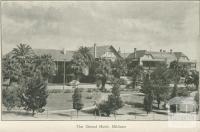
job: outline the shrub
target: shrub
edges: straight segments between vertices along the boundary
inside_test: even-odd
[[[101,105],[100,103],[98,107],[101,112],[102,113],[106,113],[107,116],[111,116],[110,115],[112,111],[110,108],[110,107],[107,101],[102,102]]]
[[[94,90],[90,88],[88,88],[87,91],[89,93],[93,92]]]
[[[23,86],[24,90],[25,89],[24,93],[21,97],[21,98],[23,101],[23,105],[25,110],[32,111],[32,116],[34,116],[35,112],[35,111],[40,112],[40,111],[44,111],[43,107],[46,105],[47,101],[48,94],[46,89],[47,87],[47,83],[40,78],[38,77],[34,77],[32,78],[27,80]]]
[[[113,83],[112,94],[108,96],[108,100],[106,101],[105,101],[99,105],[99,110],[107,114],[108,117],[111,113],[114,113],[115,116],[116,109],[117,110],[122,107],[124,106],[122,105],[124,105],[122,100],[120,96],[120,92],[119,88],[120,86],[119,79],[117,79],[113,81]]]
[[[88,99],[92,99],[92,95],[89,95],[85,98]]]
[[[3,95],[2,102],[3,104],[7,109],[9,111],[16,106],[20,107],[21,105],[20,98],[19,100],[17,89],[11,88],[5,88],[7,89],[3,89],[2,92],[2,97]]]
[[[127,85],[127,81],[125,79],[121,78],[120,80],[120,84],[123,85]]]

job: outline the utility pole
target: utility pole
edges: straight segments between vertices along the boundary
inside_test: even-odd
[[[63,63],[64,67],[64,71],[63,84],[63,91],[65,87],[65,58],[64,60],[64,65]]]

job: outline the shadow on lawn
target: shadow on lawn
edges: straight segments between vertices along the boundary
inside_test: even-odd
[[[132,112],[128,112],[128,115],[132,115],[143,116],[147,116],[147,114],[145,113],[140,113]]]
[[[53,113],[54,115],[63,116],[71,117],[71,115],[70,114],[58,113]]]
[[[132,102],[126,101],[125,104],[130,105],[133,107],[140,108],[144,108],[144,105],[141,103],[136,102]]]
[[[153,112],[157,114],[168,115],[168,113],[166,112],[161,111],[157,111],[153,110]]]
[[[19,111],[2,111],[2,116],[4,113],[4,115],[8,114],[12,114],[24,116],[32,116],[32,113]]]

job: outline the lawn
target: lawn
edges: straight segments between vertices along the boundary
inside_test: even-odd
[[[2,117],[3,120],[113,120],[115,119],[112,114],[110,117],[95,117],[93,116],[95,115],[84,112],[78,112],[80,113],[78,119],[76,116],[76,112],[73,112],[73,103],[72,101],[73,89],[64,89],[66,90],[58,89],[51,90],[53,89],[49,90],[49,95],[47,99],[47,104],[45,107],[46,111],[40,114],[35,114],[37,115],[33,118],[29,112],[28,113],[22,109],[20,110],[14,109],[10,112],[7,112],[4,107]],[[134,91],[130,90],[126,91],[121,91],[121,97],[125,105],[120,109],[117,112],[117,120],[167,120],[168,118],[167,111],[165,110],[160,110],[154,109],[148,116],[146,113],[143,108],[143,103],[144,95],[142,95]],[[83,89],[82,90],[82,101],[84,104],[84,108],[86,108],[94,105],[94,100],[100,99],[99,100],[107,99],[107,95],[111,93],[105,93],[99,92],[101,98],[97,98],[98,93],[93,90]],[[153,105],[156,106],[156,104]]]
[[[47,102],[46,108],[48,108],[48,110],[63,110],[72,109],[73,107],[72,97],[73,93],[72,92],[70,93],[50,93],[48,97]],[[94,104],[94,100],[93,99],[89,99],[87,98],[91,96],[91,93],[85,91],[83,92],[82,93],[82,102],[84,103],[84,107],[88,107],[93,105]]]

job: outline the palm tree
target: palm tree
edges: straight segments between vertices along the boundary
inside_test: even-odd
[[[94,63],[95,65],[94,58],[91,53],[89,49],[86,47],[80,47],[78,51],[73,55],[73,59],[72,63],[73,61],[72,67],[75,71],[76,76],[78,79],[80,75],[83,74],[84,74],[84,70],[87,69],[89,69],[87,70],[91,73],[89,70],[93,70],[91,69],[94,68]],[[87,75],[86,72],[85,74]]]
[[[32,48],[28,45],[20,43],[21,44],[17,45],[17,48],[14,48],[13,51],[13,56],[16,57],[21,58],[19,57],[24,57],[32,55],[32,54],[31,50],[32,52]]]
[[[53,61],[52,57],[49,55],[43,55],[41,56],[34,56],[36,57],[35,62],[35,68],[34,68],[35,70],[40,71],[40,73],[45,81],[48,81],[48,78],[52,75],[54,74],[55,70],[56,66],[55,68],[55,63]]]
[[[84,61],[84,62],[87,66],[91,67],[92,63],[93,65],[94,58],[91,53],[89,49],[90,48],[84,47],[80,47],[78,51],[78,54],[79,52],[82,57],[83,57]]]
[[[28,61],[30,61],[30,57],[33,56],[33,51],[31,47],[29,45],[20,43],[21,44],[17,45],[17,48],[15,48],[12,50],[13,56],[11,57],[17,59],[22,66],[24,66],[24,64]]]

